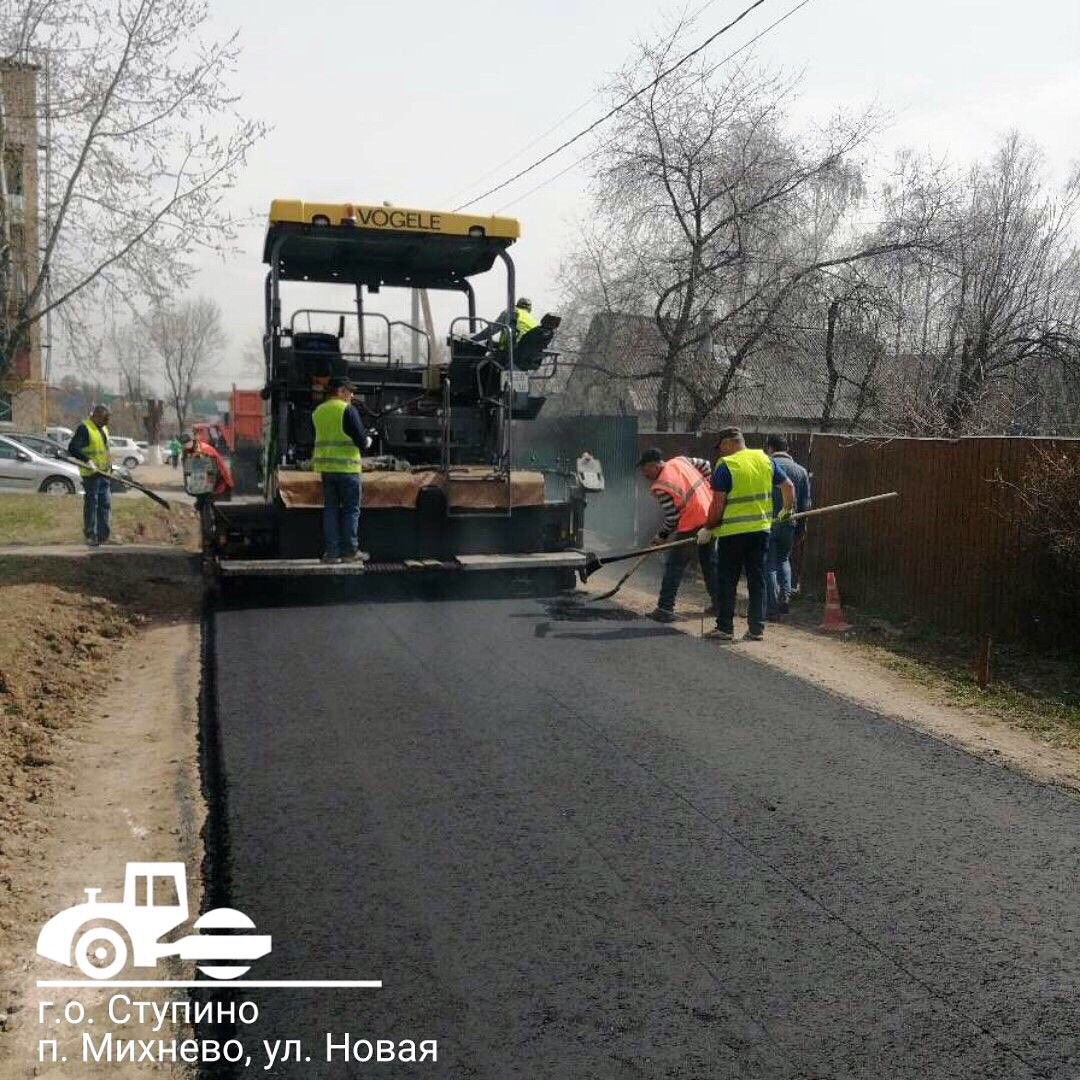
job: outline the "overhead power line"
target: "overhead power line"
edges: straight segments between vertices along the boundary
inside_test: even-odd
[[[737,49],[730,53],[705,72],[704,78],[709,77],[724,64],[753,45],[800,10],[809,4],[813,0],[800,0],[800,1]]]
[[[708,78],[725,64],[752,46],[774,29],[809,4],[813,0],[801,0],[799,2],[742,45],[721,59],[706,72],[704,77]],[[500,207],[498,212],[511,208],[544,188],[595,156],[611,145],[614,140],[610,140],[574,160],[571,164]]]
[[[592,104],[600,95],[600,91],[596,91],[586,100],[564,115],[536,137],[465,186],[456,190],[454,198],[486,181],[491,177],[535,147],[564,124]],[[691,25],[709,8],[718,0],[706,0],[706,2],[696,9],[686,20],[686,25]]]
[[[499,213],[513,207],[562,177],[588,160],[594,157],[602,150],[611,145],[609,141],[577,158],[569,165],[498,208]]]
[[[534,170],[589,134],[643,95],[704,50],[717,39],[735,26],[754,10],[764,4],[767,0],[754,0],[734,18],[673,64],[665,69],[646,85],[637,90],[592,123],[528,166],[506,180],[456,207],[453,212],[460,211],[501,190]]]

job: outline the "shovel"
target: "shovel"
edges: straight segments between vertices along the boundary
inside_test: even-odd
[[[621,588],[637,571],[644,563],[651,552],[647,552],[641,555],[628,572],[623,575],[618,581],[613,588],[603,593],[588,597],[586,602],[594,602],[607,599],[615,595]]]
[[[593,552],[585,552],[585,566],[577,571],[583,582],[587,581],[589,576],[604,566],[629,559],[639,557],[639,561],[619,583],[618,587],[634,573],[645,559],[650,555],[697,542],[696,535],[682,540],[641,549],[636,549],[628,552],[602,557]],[[603,597],[596,597],[592,599],[600,599]]]
[[[59,454],[60,459],[82,468],[89,468],[95,474],[118,482],[147,496],[166,510],[170,510],[170,504],[162,497],[148,488],[132,480],[100,470],[94,465],[65,454]]]

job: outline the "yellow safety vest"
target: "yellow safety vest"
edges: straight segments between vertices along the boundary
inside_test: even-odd
[[[107,474],[111,473],[111,461],[109,456],[108,445],[109,432],[107,427],[98,428],[91,419],[88,418],[82,422],[89,436],[89,442],[82,452],[97,469]],[[86,477],[95,475],[94,470],[80,464],[79,469],[81,476]]]
[[[521,307],[515,307],[515,344],[530,330],[539,325],[539,321],[535,319],[531,312]],[[505,349],[507,342],[507,331],[503,330],[500,336],[500,345]]]
[[[724,511],[720,525],[713,529],[714,536],[721,537],[770,530],[772,515],[773,462],[763,450],[744,449],[719,459],[717,464],[726,464],[732,478],[731,492],[727,493]]]
[[[344,432],[343,419],[348,403],[338,398],[333,398],[324,402],[313,411],[312,418],[315,430],[315,442],[312,467],[314,471],[321,473],[360,473],[362,468],[360,449]]]

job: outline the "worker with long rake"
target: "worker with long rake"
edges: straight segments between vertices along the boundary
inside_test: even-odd
[[[705,635],[709,639],[733,642],[736,592],[739,579],[745,571],[749,595],[747,640],[758,641],[763,638],[766,609],[766,561],[770,531],[773,521],[773,488],[780,489],[782,507],[776,521],[785,522],[792,514],[795,501],[795,488],[778,464],[763,451],[747,448],[741,429],[731,427],[721,431],[717,444],[719,457],[711,482],[714,496],[706,527],[699,531],[699,546],[707,547],[716,537],[716,627]]]
[[[650,491],[657,500],[663,513],[662,523],[654,539],[656,544],[692,537],[707,522],[713,499],[713,493],[710,486],[712,470],[708,460],[680,455],[666,460],[659,448],[645,450],[638,462],[638,467],[650,483]],[[677,617],[674,611],[676,596],[691,555],[691,545],[669,549],[667,555],[657,604],[649,617],[660,622],[673,622]],[[702,575],[711,598],[714,593],[713,545],[698,545],[697,549]]]

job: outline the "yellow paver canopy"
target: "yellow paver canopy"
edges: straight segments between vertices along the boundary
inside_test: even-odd
[[[497,256],[521,235],[517,219],[348,203],[309,203],[298,200],[279,199],[272,201],[264,251],[264,262],[277,266],[279,279],[364,284],[370,287],[388,286],[457,289],[466,278],[489,270]]]

